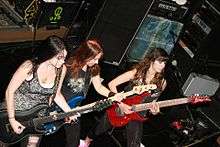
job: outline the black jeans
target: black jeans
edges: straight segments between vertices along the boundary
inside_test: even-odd
[[[0,147],[8,147],[8,145],[0,141]]]
[[[77,121],[78,122],[74,122],[70,124],[66,124],[64,125],[65,135],[65,145],[66,143],[65,147],[78,147],[78,146],[80,142],[80,124],[79,117]]]
[[[130,121],[126,126],[126,131],[127,147],[140,147],[141,139],[142,139],[143,127],[143,123],[138,121]],[[95,127],[89,131],[88,136],[89,138],[94,139],[95,139],[100,135],[111,129],[113,127],[108,120],[106,112],[104,116],[103,116]]]

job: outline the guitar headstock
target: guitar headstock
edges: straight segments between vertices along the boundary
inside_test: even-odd
[[[192,95],[194,96],[191,96],[189,97],[192,104],[203,103],[211,101],[210,97],[208,96]]]
[[[137,94],[142,94],[140,93],[146,92],[152,90],[154,90],[158,87],[154,84],[149,84],[145,85],[135,86],[133,88],[133,92]]]
[[[111,99],[105,99],[97,101],[93,107],[93,110],[96,111],[100,111],[112,105],[113,104],[113,100]]]

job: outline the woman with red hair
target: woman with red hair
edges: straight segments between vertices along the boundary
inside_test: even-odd
[[[98,64],[98,63],[100,59],[103,55],[103,50],[100,44],[97,40],[93,39],[84,42],[78,47],[68,59],[66,63],[67,68],[67,72],[63,83],[62,89],[62,93],[66,99],[70,102],[74,102],[74,104],[70,104],[74,107],[79,106],[81,101],[86,95],[90,85],[92,83],[95,89],[99,94],[104,96],[106,97],[113,96],[114,93],[112,92],[104,86],[101,84],[102,80],[100,77],[100,68]],[[76,147],[79,145],[80,139],[80,123],[81,122],[77,121],[74,123],[65,125],[66,143],[66,147]]]

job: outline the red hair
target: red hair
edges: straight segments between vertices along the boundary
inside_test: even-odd
[[[94,39],[89,39],[91,40],[84,41],[73,53],[67,61],[67,68],[68,66],[70,70],[73,77],[76,78],[77,78],[79,71],[83,68],[81,67],[85,66],[88,61],[94,58],[99,54],[103,54],[103,50],[98,40]],[[95,64],[94,66],[89,68],[90,73],[94,76],[98,74],[99,74],[100,70],[100,66]]]

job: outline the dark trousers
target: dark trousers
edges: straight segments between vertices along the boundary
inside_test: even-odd
[[[65,147],[78,147],[78,146],[80,142],[80,123],[79,118],[77,122],[74,122],[70,124],[66,124],[64,125],[65,135],[65,145],[66,143]]]
[[[0,147],[8,147],[8,145],[0,141]]]
[[[142,139],[143,127],[143,123],[138,121],[130,121],[126,126],[126,131],[127,147],[140,147],[141,139]],[[111,129],[113,127],[108,120],[106,112],[104,116],[103,116],[95,127],[89,131],[88,136],[89,138],[94,139],[95,139],[100,135]]]

